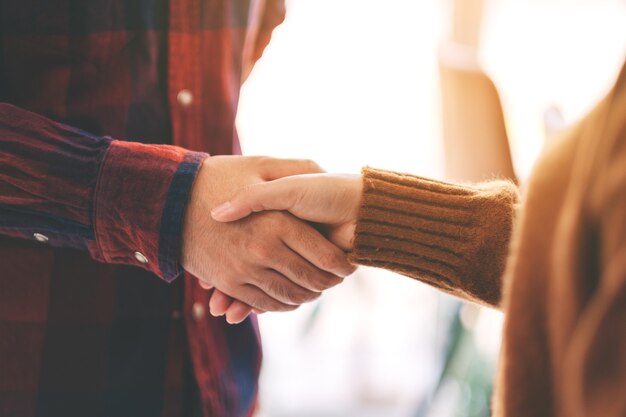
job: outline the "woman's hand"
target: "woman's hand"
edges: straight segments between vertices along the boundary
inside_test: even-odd
[[[347,251],[352,249],[357,216],[362,193],[362,180],[360,175],[311,174],[286,177],[268,182],[251,185],[241,190],[231,199],[211,211],[212,218],[219,222],[229,222],[241,219],[255,212],[272,210],[287,211],[304,220],[322,224],[328,228],[328,238],[339,247]],[[231,298],[215,289],[210,304],[211,313],[216,316],[226,315],[228,323],[237,323],[243,321],[253,309],[249,306]]]
[[[307,221],[323,224],[329,226],[329,237],[331,241],[346,251],[351,249],[362,190],[362,181],[360,175],[314,174],[290,176],[267,182],[250,185],[237,192],[232,199],[219,206],[214,208],[211,212],[213,219],[219,222],[229,222],[241,219],[252,213],[271,210],[288,211],[295,216]]]

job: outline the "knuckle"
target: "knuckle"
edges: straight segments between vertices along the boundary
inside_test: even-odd
[[[303,165],[307,167],[309,171],[316,172],[321,172],[323,171],[319,164],[316,162],[310,159],[305,159],[301,161]]]
[[[309,282],[309,289],[310,287],[313,291],[317,291],[320,292],[325,290],[331,286],[328,283],[326,277],[321,273],[317,274],[314,274],[311,278]]]
[[[299,241],[304,242],[308,246],[314,245],[314,241],[311,235],[311,229],[305,224],[293,224],[290,229],[293,238]]]
[[[309,291],[303,291],[297,303],[298,305],[301,304],[311,302],[317,299],[321,296],[321,293],[317,292]]]
[[[284,228],[284,221],[283,216],[282,216],[278,213],[266,213],[264,216],[264,220],[266,223],[268,227],[272,228],[272,230],[280,230]]]
[[[309,278],[310,274],[307,268],[298,263],[294,263],[289,267],[290,273],[295,281],[300,283],[307,282],[308,278]]]
[[[280,302],[274,301],[272,301],[272,307],[273,307],[271,311],[281,312],[285,312],[292,311],[298,308],[299,306],[300,305],[295,305],[285,304]]]
[[[301,285],[300,289],[295,291],[294,297],[300,297],[298,298],[293,298],[293,301],[300,303],[311,301],[317,297],[316,292],[322,291],[335,284],[329,285],[329,281],[327,275],[331,275],[318,270],[313,270],[309,267],[298,264],[291,266],[292,281],[293,281]]]
[[[271,251],[268,247],[268,245],[261,241],[255,239],[251,239],[247,245],[247,251],[253,256],[257,259],[268,259],[271,255]]]
[[[315,290],[320,292],[328,289],[332,287],[336,284],[332,278],[331,278],[327,275],[321,275],[321,273],[319,278],[314,281]]]
[[[262,170],[267,172],[273,170],[277,165],[281,163],[281,159],[279,159],[269,156],[258,156],[256,160],[257,166]]]
[[[325,270],[332,270],[336,269],[342,265],[345,255],[336,251],[327,251],[320,255],[319,260],[319,266]]]
[[[250,306],[254,308],[266,311],[276,311],[272,304],[274,304],[272,299],[266,295],[259,291],[251,291],[246,294],[246,296],[241,298],[241,301]]]
[[[289,311],[293,310],[290,305],[285,304],[278,301],[269,297],[264,297],[262,301],[261,301],[264,307],[260,308],[263,310],[268,311]]]
[[[258,221],[260,222],[259,226],[263,228],[264,231],[280,232],[284,230],[286,226],[285,222],[285,218],[282,213],[278,212],[262,212],[257,215]]]
[[[317,298],[318,298],[319,294],[318,293],[302,289],[298,289],[290,292],[290,298],[292,302],[299,305],[305,303],[312,301]]]
[[[325,281],[326,285],[326,289],[331,288],[343,282],[343,278],[337,276],[329,273]]]
[[[253,308],[260,309],[267,311],[277,311],[272,308],[271,304],[268,299],[257,295],[255,295],[246,300],[246,304],[247,304],[253,307]]]
[[[293,284],[287,282],[283,282],[283,280],[270,280],[268,283],[268,289],[273,296],[286,303],[299,304],[308,302],[316,298],[315,293],[306,290]]]
[[[248,157],[251,162],[261,166],[265,164],[269,163],[270,158],[266,156],[261,155],[259,156],[252,156]]]
[[[224,293],[225,294],[240,294],[239,287],[241,284],[235,283],[237,282],[233,279],[228,279],[223,281],[222,285],[220,287],[220,291]]]
[[[288,294],[288,293],[283,285],[278,280],[274,279],[271,279],[267,281],[267,289],[268,291],[271,295],[281,299],[285,299],[285,298]]]
[[[254,270],[248,263],[239,261],[229,266],[231,278],[232,281],[245,282],[250,281],[249,277],[253,275]]]
[[[320,278],[318,283],[319,289],[319,291],[323,291],[333,287],[337,285],[343,281],[343,279],[331,273],[324,273]]]

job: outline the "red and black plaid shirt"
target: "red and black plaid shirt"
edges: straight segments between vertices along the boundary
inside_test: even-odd
[[[180,277],[179,255],[182,218],[196,171],[206,154],[239,153],[234,124],[240,84],[283,16],[282,0],[4,0],[0,2],[0,417],[60,416],[189,416],[201,409],[203,416],[248,416],[254,407],[260,358],[258,334],[253,320],[234,327],[207,314],[208,297],[192,277]]]

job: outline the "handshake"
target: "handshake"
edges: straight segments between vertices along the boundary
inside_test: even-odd
[[[357,175],[338,175],[324,174],[314,162],[303,160],[285,160],[262,157],[218,156],[205,159],[194,184],[183,225],[182,262],[183,268],[198,278],[201,286],[206,289],[214,288],[209,305],[212,315],[225,316],[229,323],[240,323],[252,312],[288,311],[319,297],[321,292],[339,283],[356,269],[348,260],[347,252],[351,250],[361,194],[361,178]]]

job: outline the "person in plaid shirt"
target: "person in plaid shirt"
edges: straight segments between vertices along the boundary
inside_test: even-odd
[[[297,173],[317,172],[319,168],[311,162],[220,155],[240,153],[234,123],[240,85],[269,40],[272,29],[284,19],[282,0],[3,0],[0,9],[0,417],[63,416],[245,416],[253,414],[261,356],[256,320],[252,318],[235,327],[207,314],[211,286],[260,310],[289,310],[316,297],[353,270],[343,253],[307,224],[282,213],[263,214],[233,225],[218,224],[211,219],[209,210],[240,187]]]

